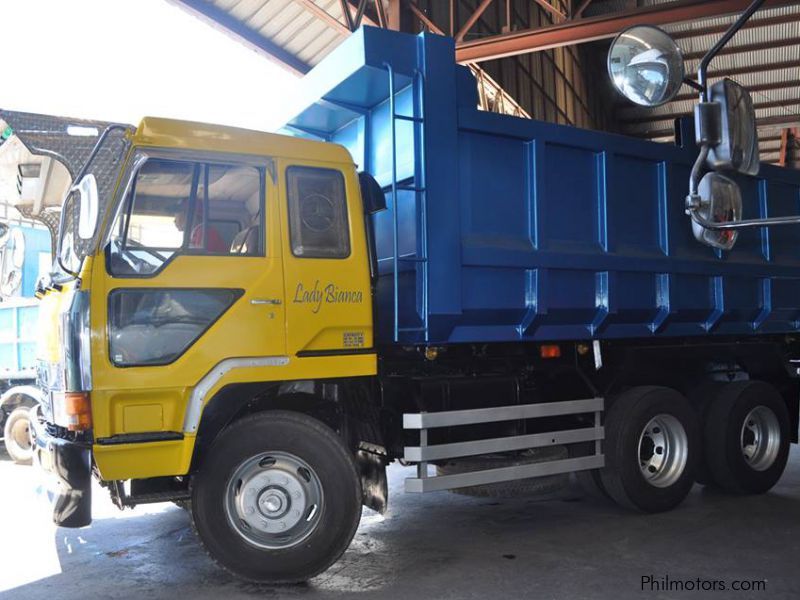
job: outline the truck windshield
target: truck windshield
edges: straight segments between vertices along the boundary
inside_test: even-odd
[[[95,251],[104,219],[111,201],[111,197],[129,146],[129,142],[126,134],[129,129],[117,126],[106,130],[88,156],[84,165],[75,178],[73,184],[78,184],[85,177],[91,175],[95,178],[97,186],[97,217],[93,235],[88,238],[79,236],[79,216],[81,212],[81,195],[77,190],[75,185],[71,188],[63,204],[59,234],[58,255],[54,267],[54,279],[59,280],[68,279],[79,271],[84,259]]]

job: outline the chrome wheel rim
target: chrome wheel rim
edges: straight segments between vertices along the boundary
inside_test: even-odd
[[[305,540],[316,528],[320,521],[323,505],[322,485],[314,470],[304,461],[295,455],[283,452],[268,452],[249,458],[239,465],[227,483],[225,503],[226,517],[236,533],[249,543],[262,549],[282,549],[294,546]]]
[[[745,418],[740,433],[740,439],[742,454],[747,465],[757,471],[764,471],[771,467],[779,453],[781,438],[780,426],[777,416],[770,408],[761,405],[752,409]]]
[[[638,457],[640,470],[645,480],[651,485],[661,488],[667,487],[676,482],[684,471],[687,462],[688,452],[688,437],[684,428],[678,419],[671,415],[665,414],[659,414],[648,421],[640,435],[638,446]]]
[[[12,425],[11,432],[11,437],[13,441],[18,447],[20,449],[24,451],[29,451],[32,446],[30,435],[30,430],[29,421],[26,419],[19,419]]]

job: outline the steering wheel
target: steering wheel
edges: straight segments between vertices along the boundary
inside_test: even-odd
[[[139,251],[143,251],[162,263],[168,259],[156,250],[149,248],[138,242],[133,240],[129,239],[123,251],[130,253],[130,250],[133,249]],[[137,256],[136,259],[142,261]]]
[[[113,271],[120,275],[133,274],[139,275],[151,273],[156,270],[165,262],[166,258],[154,250],[148,248],[137,242],[129,240],[125,246],[122,245],[121,240],[117,238],[111,241],[109,254],[111,267]],[[145,260],[133,252],[132,250],[141,251],[149,255],[158,261],[157,265]]]

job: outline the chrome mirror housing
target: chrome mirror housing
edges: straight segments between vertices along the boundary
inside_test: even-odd
[[[710,168],[737,171],[744,174],[755,175],[759,172],[759,151],[755,112],[750,94],[743,87],[729,79],[725,79],[714,84],[709,91],[709,101],[720,105],[719,122],[719,143],[711,146],[707,161]]]
[[[634,26],[623,31],[612,42],[608,56],[608,70],[611,81],[617,90],[632,102],[643,106],[654,107],[670,101],[677,93],[683,82],[685,74],[683,57],[680,49],[668,34],[659,28],[652,26]]]
[[[738,229],[725,227],[741,222],[742,216],[742,199],[740,187],[731,179],[716,172],[709,172],[701,180],[698,187],[699,205],[689,210],[692,218],[692,228],[695,238],[702,243],[712,247],[724,250],[732,249],[738,236]]]

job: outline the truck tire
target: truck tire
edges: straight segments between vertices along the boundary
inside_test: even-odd
[[[33,450],[30,437],[30,407],[24,406],[20,406],[13,410],[6,421],[4,429],[4,441],[6,450],[11,458],[16,464],[27,465],[31,465],[33,457]]]
[[[676,391],[665,387],[648,386],[632,388],[615,399],[605,416],[605,466],[600,472],[601,481],[609,496],[622,507],[649,513],[670,510],[682,502],[688,494],[694,482],[697,461],[700,453],[700,438],[698,418],[686,398]]]
[[[727,491],[740,494],[751,494],[764,493],[773,487],[781,477],[788,459],[790,439],[790,419],[786,405],[778,391],[772,385],[759,381],[743,381],[727,384],[710,406],[704,429],[705,439],[705,453],[710,472],[714,482]]]
[[[707,421],[708,412],[711,405],[715,399],[727,384],[723,382],[715,381],[706,381],[690,391],[688,398],[690,403],[694,408],[699,418],[701,435],[703,434],[704,428]],[[695,481],[702,485],[708,485],[714,483],[702,443],[700,448],[702,453],[698,460]]]
[[[196,533],[210,556],[223,567],[241,578],[260,583],[287,583],[302,582],[324,571],[342,555],[352,540],[360,520],[362,500],[360,480],[352,454],[333,431],[318,420],[303,414],[285,411],[268,411],[243,418],[230,426],[215,440],[192,485],[191,513]]]
[[[600,470],[595,469],[585,470],[575,472],[575,478],[581,488],[587,497],[591,498],[596,501],[608,503],[611,499],[603,484],[601,479]]]

